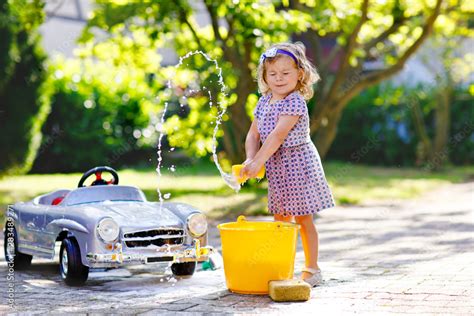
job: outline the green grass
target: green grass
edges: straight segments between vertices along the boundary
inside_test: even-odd
[[[346,163],[332,162],[325,164],[325,172],[329,182],[334,191],[337,202],[341,203],[358,204],[369,201],[374,200],[408,199],[418,196],[422,193],[436,188],[442,185],[474,180],[474,166],[450,167],[438,172],[430,172],[417,168],[397,168],[375,167]]]
[[[132,169],[120,170],[119,175],[121,184],[137,186],[143,190],[149,200],[156,201],[158,197],[157,187],[161,189],[162,194],[171,193],[169,201],[178,201],[191,204],[205,211],[210,217],[219,218],[236,218],[239,214],[252,215],[266,214],[267,195],[267,182],[255,183],[253,187],[246,186],[237,194],[225,185],[215,167],[211,164],[202,164],[196,166],[184,168],[177,167],[177,172],[163,171],[163,176],[159,180],[155,170]],[[324,165],[326,175],[338,205],[347,204],[358,204],[375,200],[387,200],[412,198],[442,185],[474,179],[474,166],[458,167],[452,167],[440,172],[432,173],[413,168],[394,168],[374,167],[336,162],[329,162]],[[38,195],[61,188],[75,188],[82,174],[49,174],[47,175],[31,175],[7,177],[0,180],[0,208],[5,211],[6,205],[21,201],[27,201]]]

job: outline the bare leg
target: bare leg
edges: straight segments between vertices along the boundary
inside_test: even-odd
[[[296,222],[301,225],[301,235],[302,243],[305,255],[305,259],[306,267],[315,269],[319,269],[318,262],[318,252],[319,244],[318,233],[316,227],[313,222],[313,215],[306,215],[302,216],[295,216]],[[302,277],[304,280],[312,275],[307,272],[303,272]]]
[[[280,214],[274,214],[274,220],[277,221],[292,222],[293,220],[293,216],[284,216]]]

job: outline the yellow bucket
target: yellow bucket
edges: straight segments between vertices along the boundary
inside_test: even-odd
[[[236,222],[224,223],[217,226],[220,231],[221,237],[225,276],[228,289],[233,292],[243,294],[268,294],[268,282],[272,280],[281,280],[293,278],[297,236],[299,225],[285,222],[254,222],[246,221],[244,216],[239,216]]]

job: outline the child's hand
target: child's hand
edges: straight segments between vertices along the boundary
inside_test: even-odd
[[[242,168],[241,173],[241,177],[251,178],[255,178],[256,177],[263,166],[263,164],[257,162],[252,159],[248,159],[242,164],[244,164],[244,168]]]
[[[252,158],[248,158],[241,164],[245,166],[246,165],[252,161]]]

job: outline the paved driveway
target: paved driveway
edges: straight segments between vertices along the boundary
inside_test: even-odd
[[[85,286],[78,288],[67,287],[60,281],[57,263],[34,259],[31,269],[27,272],[15,272],[15,311],[6,304],[8,283],[6,278],[7,268],[2,253],[0,265],[1,278],[0,283],[1,298],[0,312],[5,313],[15,312],[32,314],[63,313],[168,314],[251,313],[274,314],[301,313],[314,315],[331,312],[342,314],[387,314],[396,313],[419,314],[473,314],[473,232],[474,182],[446,186],[415,200],[366,204],[361,207],[338,207],[323,212],[316,220],[320,235],[320,263],[326,280],[324,285],[313,289],[311,301],[300,303],[274,303],[266,296],[235,295],[227,291],[223,271],[199,271],[190,279],[175,280],[167,274],[164,267],[150,266],[91,273],[89,280]],[[219,236],[214,223],[210,232],[211,244],[220,249]],[[303,266],[304,257],[299,244],[296,262],[297,275]]]

